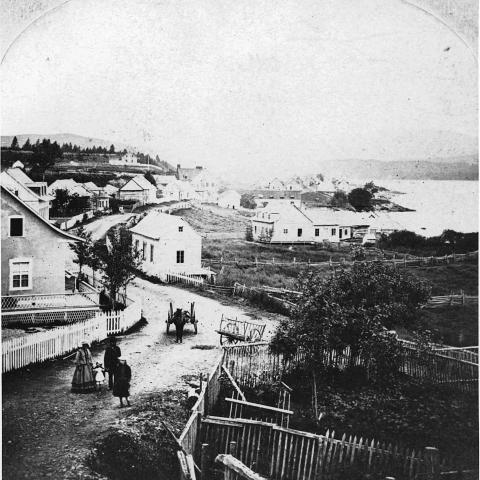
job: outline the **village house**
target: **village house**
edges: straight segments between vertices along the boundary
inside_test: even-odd
[[[119,190],[118,194],[120,200],[134,200],[142,205],[156,203],[157,194],[157,188],[142,175],[137,175],[125,183]]]
[[[219,189],[218,181],[201,166],[197,166],[194,168],[182,168],[179,163],[177,166],[177,179],[180,181],[190,182],[196,194],[196,199],[202,203],[216,203],[218,199],[218,187]]]
[[[21,170],[17,168],[12,168],[6,170],[1,173],[0,178],[1,185],[13,193],[25,203],[38,213],[42,217],[49,221],[49,213],[50,203],[53,198],[47,194],[47,186],[46,182],[34,182]]]
[[[248,193],[252,195],[258,206],[262,206],[268,204],[273,205],[274,203],[280,205],[287,205],[292,204],[298,207],[301,207],[302,201],[302,192],[300,191],[272,190],[262,189],[248,191]]]
[[[57,228],[30,206],[9,190],[1,186],[1,277],[2,313],[2,324],[12,321],[22,322],[27,313],[30,320],[33,318],[47,322],[56,319],[81,320],[93,316],[98,309],[98,293],[92,292],[88,294],[66,292],[66,264],[70,243],[84,240]]]
[[[47,191],[49,195],[55,196],[57,190],[66,190],[70,196],[76,194],[81,197],[86,197],[90,198],[94,195],[90,192],[81,184],[72,179],[58,179],[48,186]]]
[[[312,225],[312,240],[315,242],[321,242],[325,241],[332,242],[339,242],[348,239],[352,237],[352,219],[348,212],[340,210],[336,210],[328,208],[312,208],[303,211],[311,221]]]
[[[218,200],[218,205],[224,208],[236,209],[240,209],[240,203],[241,195],[234,190],[226,190],[219,195]]]
[[[138,163],[138,157],[133,153],[128,152],[128,153],[123,154],[119,157],[113,157],[109,158],[109,164],[112,165],[137,165]]]
[[[286,190],[285,183],[278,178],[275,178],[269,182],[267,188],[267,190]]]
[[[180,217],[154,211],[145,216],[138,224],[131,228],[133,246],[136,250],[141,252],[142,264],[142,270],[149,274],[163,278],[168,273],[174,273],[192,276],[211,276],[211,272],[201,267],[201,255],[202,241],[201,237],[185,220]]]
[[[116,196],[118,192],[118,188],[110,184],[106,184],[102,189],[102,192],[107,195],[110,196]]]
[[[275,204],[257,210],[256,214],[252,219],[252,234],[254,240],[275,243],[303,243],[312,241],[312,222],[299,208],[291,204]]]

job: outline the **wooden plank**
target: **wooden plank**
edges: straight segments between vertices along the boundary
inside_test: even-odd
[[[271,406],[265,405],[260,404],[232,398],[225,398],[226,401],[240,404],[246,406],[257,408],[261,410],[265,410],[277,413],[281,413],[288,414],[292,415],[294,412],[290,410],[279,409],[279,408]]]

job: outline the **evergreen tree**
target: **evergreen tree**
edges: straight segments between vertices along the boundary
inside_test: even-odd
[[[20,150],[18,140],[16,136],[15,135],[12,141],[10,149],[11,148],[13,150]]]
[[[148,171],[144,176],[152,185],[156,186],[156,181],[154,177],[150,171]]]
[[[32,146],[28,137],[22,148],[23,151],[30,151],[32,150]]]

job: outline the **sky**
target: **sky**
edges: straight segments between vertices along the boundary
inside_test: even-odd
[[[246,178],[272,172],[304,173],[321,170],[322,162],[339,158],[416,159],[477,153],[478,64],[471,50],[453,32],[430,16],[398,0],[78,0],[0,0],[6,25],[2,32],[2,134],[29,133],[72,133],[126,143],[146,152],[155,153],[172,164],[199,165]]]

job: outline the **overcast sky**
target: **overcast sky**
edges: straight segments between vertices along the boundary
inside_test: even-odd
[[[471,51],[443,24],[398,0],[172,0],[152,1],[130,0],[88,0],[54,1],[1,0],[6,26],[2,34],[3,53],[9,47],[2,64],[2,133],[72,133],[120,141],[154,153],[174,164],[215,166],[245,174],[277,170],[318,171],[322,161],[337,158],[371,158],[388,159],[431,157],[474,153],[477,135],[477,64]],[[32,24],[11,44],[13,38],[41,13],[58,6]]]

